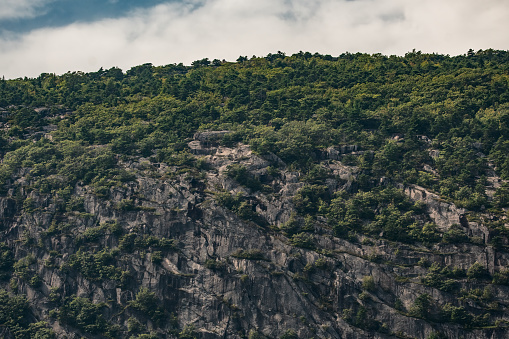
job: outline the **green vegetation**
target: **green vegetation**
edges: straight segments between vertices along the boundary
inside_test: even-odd
[[[212,259],[207,259],[204,264],[205,267],[209,269],[218,271],[224,269],[225,265],[223,262]]]
[[[48,328],[46,322],[32,322],[28,321],[30,313],[29,304],[25,296],[12,296],[6,291],[0,288],[0,322],[3,328],[7,328],[9,332],[13,334],[15,338],[26,339],[32,338],[51,339],[55,338],[53,331]]]
[[[432,287],[436,288],[445,292],[449,292],[453,291],[458,288],[458,282],[454,279],[463,278],[465,275],[465,271],[458,268],[451,269],[448,267],[442,267],[436,263],[434,263],[428,268],[428,272],[425,276],[421,277],[421,282],[426,285]]]
[[[302,214],[314,214],[318,213],[323,202],[329,200],[327,189],[327,187],[322,185],[306,185],[299,190],[294,196],[293,201],[298,212]]]
[[[417,241],[428,243],[440,239],[439,233],[431,223],[423,225],[417,222],[418,215],[423,213],[420,205],[412,203],[402,191],[395,188],[388,188],[378,187],[366,192],[361,192],[350,194],[345,191],[341,191],[331,200],[328,210],[328,218],[335,231],[336,236],[345,237],[349,231],[361,233],[372,236],[382,235],[385,239],[410,243]]]
[[[481,263],[476,262],[467,270],[466,274],[469,279],[477,279],[488,278],[489,274],[485,268]]]
[[[111,326],[103,317],[102,310],[106,305],[103,303],[95,304],[88,299],[83,297],[71,296],[73,297],[68,298],[60,308],[58,314],[58,320],[62,322],[73,326],[87,333],[94,334],[103,334],[107,333]]]
[[[132,308],[142,313],[150,318],[157,326],[161,326],[161,322],[164,315],[164,310],[158,304],[158,299],[155,294],[155,293],[150,291],[146,288],[141,288],[136,295],[136,299],[130,302],[129,305]]]
[[[236,214],[242,219],[247,221],[251,221],[263,226],[266,226],[266,221],[258,215],[255,211],[255,206],[253,205],[253,201],[251,201],[244,196],[240,193],[233,196],[230,192],[220,192],[216,194],[216,198],[219,204],[224,207],[230,210]]]
[[[287,330],[281,337],[280,335],[280,339],[298,339],[298,336],[295,331],[291,330]]]
[[[431,296],[428,294],[421,294],[414,300],[414,304],[412,306],[409,311],[409,315],[415,317],[426,319],[429,319],[431,315],[432,301]]]
[[[362,280],[362,289],[368,291],[374,291],[376,286],[375,285],[374,278],[371,276],[364,276]]]
[[[248,173],[246,167],[237,164],[233,164],[228,166],[226,173],[228,176],[235,180],[240,184],[245,186],[255,191],[259,190],[261,187],[261,182],[255,177]]]
[[[494,273],[493,278],[493,283],[496,284],[505,285],[509,286],[509,271],[508,269],[504,269],[502,270]]]
[[[156,295],[131,278],[123,261],[132,258],[159,271],[179,247],[177,241],[151,232],[150,221],[160,212],[168,215],[202,213],[197,206],[180,205],[155,209],[148,197],[133,193],[144,177],[166,181],[173,194],[202,192],[211,165],[186,147],[194,133],[205,131],[230,131],[213,143],[230,147],[242,142],[271,164],[262,169],[238,160],[226,167],[225,175],[242,186],[243,194],[207,187],[217,203],[268,236],[294,248],[288,265],[304,270],[290,275],[311,285],[313,276],[340,268],[335,252],[321,248],[334,237],[346,239],[363,251],[360,257],[378,264],[401,265],[396,282],[419,284],[428,291],[418,296],[406,314],[402,300],[394,298],[399,313],[431,321],[451,322],[467,328],[490,326],[500,308],[491,289],[509,284],[509,270],[489,271],[480,262],[461,270],[426,261],[447,251],[462,251],[468,246],[488,247],[496,251],[509,251],[509,232],[506,226],[509,199],[509,129],[509,51],[483,50],[453,57],[412,51],[403,57],[345,53],[336,57],[301,52],[288,57],[282,52],[265,57],[241,58],[235,63],[198,60],[188,67],[178,63],[164,66],[141,65],[124,72],[117,68],[88,73],[44,74],[32,79],[0,80],[0,195],[1,199],[0,285],[10,291],[0,290],[0,325],[16,338],[53,338],[53,333],[32,313],[25,297],[16,293],[30,289],[42,295],[48,291],[54,315],[65,326],[95,336],[118,337],[126,333],[135,338],[151,338],[163,333],[165,310]],[[121,311],[117,304],[96,303],[50,285],[43,269],[55,269],[60,274],[98,286],[120,286],[138,290],[134,300],[126,301]],[[404,189],[416,184],[438,195],[437,203],[451,202],[467,210],[462,220],[446,229],[432,222],[424,205],[410,200]],[[345,305],[344,318],[351,324],[368,331],[388,331],[374,319],[371,296],[382,290],[370,275],[362,279],[360,304]],[[296,208],[286,223],[270,226],[263,216],[267,202],[288,196],[283,205]],[[249,263],[280,274],[285,268],[272,266],[265,251],[241,249],[230,257],[257,261]],[[232,259],[214,258],[201,263],[218,275],[230,272]],[[144,215],[147,226],[102,221],[120,216]],[[173,325],[171,334],[180,338],[196,338],[199,331],[190,324],[181,329]],[[417,249],[426,255],[413,261],[398,262],[398,253]],[[485,239],[467,230],[469,220],[486,225]],[[430,296],[432,289],[451,298],[445,305],[437,305]],[[110,213],[105,220],[90,213],[92,204],[100,205]],[[420,277],[406,277],[404,270],[419,260]],[[112,314],[126,318],[120,330],[105,319]],[[394,249],[394,257],[367,250],[375,246]],[[301,253],[325,254],[332,259],[311,261]],[[280,185],[291,177],[292,191],[282,192]],[[297,338],[296,331],[288,330],[280,338]],[[262,337],[254,329],[243,336]],[[172,229],[183,232],[180,220]],[[179,186],[172,180],[187,177]],[[353,172],[344,176],[344,164]],[[474,311],[467,300],[483,310]],[[59,253],[64,245],[70,252]],[[194,201],[205,206],[199,196]],[[251,275],[242,275],[244,283]]]
[[[206,64],[198,63],[194,66],[171,65],[156,67],[149,64],[135,67],[123,74],[118,68],[91,73],[68,73],[62,76],[43,74],[39,78],[2,81],[0,88],[0,108],[12,105],[5,120],[11,126],[2,138],[4,158],[0,171],[2,182],[13,175],[18,167],[30,167],[35,187],[47,191],[66,187],[79,180],[98,184],[104,178],[111,180],[133,180],[115,170],[115,154],[151,156],[156,160],[172,163],[182,149],[181,142],[200,128],[232,130],[224,139],[248,142],[260,155],[271,151],[288,163],[310,166],[324,147],[346,143],[358,145],[365,153],[345,159],[359,165],[368,177],[388,176],[402,181],[424,185],[470,209],[478,209],[491,204],[500,206],[506,203],[502,190],[493,203],[480,188],[488,161],[493,161],[502,178],[509,179],[508,140],[509,92],[507,88],[508,52],[488,50],[455,57],[416,52],[408,53],[403,57],[346,53],[334,58],[317,54],[299,53],[292,56],[278,54],[237,63]],[[231,168],[231,175],[246,186],[259,189],[257,181],[244,174],[241,168]],[[54,123],[59,129],[33,143],[27,140],[30,134]],[[422,150],[428,139],[438,155],[433,157]],[[420,170],[423,164],[434,165],[438,175]],[[35,112],[31,107],[49,107]],[[477,156],[479,152],[486,154],[487,158]]]
[[[96,253],[87,252],[80,250],[69,258],[67,265],[71,268],[81,273],[85,277],[91,280],[98,281],[106,279],[111,280],[120,280],[122,276],[122,272],[119,268],[115,267],[115,257],[119,254],[119,250],[110,250],[104,249]]]
[[[118,223],[115,222],[111,223],[105,223],[95,227],[88,228],[76,239],[76,243],[79,245],[96,242],[101,239],[101,238],[111,234],[118,235],[122,233],[123,231],[121,227]]]
[[[312,236],[308,234],[304,233],[298,233],[293,235],[290,239],[290,243],[294,246],[302,248],[314,249],[314,244]]]
[[[34,270],[34,265],[36,262],[36,258],[30,254],[25,257],[20,259],[13,266],[15,275],[19,278],[23,280],[33,287],[38,287],[41,282],[40,278]]]
[[[0,243],[0,280],[7,278],[9,276],[8,272],[12,269],[12,266],[14,262],[14,257],[12,252],[8,246],[4,243]]]

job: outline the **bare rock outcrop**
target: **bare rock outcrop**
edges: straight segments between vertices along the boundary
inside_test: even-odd
[[[458,324],[425,318],[415,311],[416,299],[428,294],[433,308],[457,302],[457,297],[448,290],[424,284],[422,279],[429,273],[424,263],[467,270],[477,262],[493,274],[509,264],[509,255],[484,244],[462,243],[458,244],[440,243],[430,247],[399,244],[365,236],[344,239],[336,237],[324,216],[313,219],[313,232],[303,233],[301,243],[279,229],[293,218],[299,222],[293,198],[304,185],[300,174],[289,170],[275,155],[267,158],[254,155],[248,146],[241,144],[234,148],[207,145],[208,150],[199,157],[208,165],[206,170],[187,169],[181,172],[175,167],[152,164],[148,170],[142,162],[125,162],[124,167],[136,174],[134,180],[109,188],[106,196],[95,194],[93,187],[78,184],[74,191],[75,199],[82,202],[80,209],[68,211],[57,218],[58,204],[47,195],[34,193],[30,196],[34,209],[22,213],[13,198],[0,198],[0,218],[3,222],[4,237],[17,249],[16,260],[32,254],[37,259],[27,267],[41,279],[37,285],[16,277],[17,289],[29,297],[36,319],[46,319],[60,337],[97,337],[51,317],[48,311],[58,297],[83,296],[96,303],[104,303],[105,318],[125,327],[130,318],[140,314],[132,305],[142,287],[154,292],[166,316],[175,319],[159,324],[149,316],[143,316],[145,328],[163,338],[175,338],[182,329],[192,324],[196,336],[202,338],[246,338],[250,332],[277,339],[290,330],[300,338],[426,338],[436,332],[451,338],[501,338],[509,335],[506,327],[472,329]],[[483,232],[480,224],[467,221],[464,210],[417,185],[402,188],[411,199],[423,202],[431,220],[445,233],[455,224],[473,232]],[[360,170],[332,158],[322,165],[334,174],[326,183],[331,192],[350,188]],[[229,165],[243,165],[254,178],[265,178],[264,184],[271,187],[270,193],[241,186],[226,174]],[[507,286],[491,286],[490,301],[497,304],[499,324],[506,320]],[[92,255],[103,253],[115,259],[100,263],[111,271],[93,271],[93,263],[79,264],[86,249]],[[244,215],[220,203],[220,196],[243,198]],[[484,288],[486,283],[461,277],[454,283],[466,291]],[[485,302],[463,304],[463,309],[477,316],[483,316]],[[198,143],[209,140],[209,136],[197,136]],[[159,245],[155,239],[166,239],[166,245]],[[277,167],[277,173],[269,172],[268,166]],[[129,335],[125,330],[118,337]]]

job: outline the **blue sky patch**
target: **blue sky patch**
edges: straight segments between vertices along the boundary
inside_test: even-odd
[[[21,18],[8,18],[0,19],[0,31],[8,31],[18,33],[24,33],[35,29],[47,27],[59,27],[68,25],[77,22],[90,22],[108,18],[118,18],[137,8],[149,8],[162,3],[174,2],[176,1],[152,0],[88,0],[84,1],[66,0],[56,0],[36,8],[34,16]]]

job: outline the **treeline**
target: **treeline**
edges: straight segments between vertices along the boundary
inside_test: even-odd
[[[336,57],[301,52],[288,57],[281,52],[263,57],[240,57],[236,63],[204,59],[193,62],[192,66],[176,65],[156,66],[146,64],[134,67],[126,72],[116,68],[89,73],[75,72],[62,75],[44,74],[32,79],[1,80],[0,85],[0,101],[3,127],[0,146],[6,160],[0,169],[3,181],[13,174],[16,167],[28,159],[39,168],[47,161],[49,147],[59,160],[77,143],[82,147],[102,145],[103,152],[128,156],[143,156],[159,162],[172,162],[185,148],[185,140],[198,130],[228,129],[234,133],[225,136],[224,143],[247,142],[259,153],[273,152],[289,163],[307,169],[327,146],[355,144],[362,151],[356,156],[347,156],[342,160],[362,167],[366,186],[384,176],[396,181],[423,185],[469,208],[478,209],[491,203],[483,190],[490,167],[504,179],[509,179],[509,52],[491,50],[470,52],[454,57],[413,51],[403,56],[392,56],[346,53]],[[35,143],[26,139],[53,124],[58,127],[50,139],[41,138]],[[498,192],[496,206],[507,204],[507,191],[504,187]],[[66,175],[58,165],[52,165],[44,174]],[[69,173],[72,178],[85,177],[86,173]],[[426,165],[437,171],[425,171]],[[41,153],[41,159],[34,158],[34,154]],[[47,110],[33,109],[46,106]]]

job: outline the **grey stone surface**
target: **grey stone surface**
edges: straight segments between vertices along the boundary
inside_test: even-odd
[[[57,206],[47,195],[31,193],[38,210],[30,214],[22,213],[13,198],[0,198],[0,215],[2,236],[11,244],[15,244],[17,259],[31,252],[38,260],[32,267],[42,279],[42,287],[34,288],[19,280],[19,291],[26,294],[37,318],[49,321],[59,337],[95,337],[78,331],[47,316],[52,304],[47,300],[51,288],[57,288],[66,295],[85,296],[97,302],[106,302],[108,315],[112,321],[125,324],[132,312],[127,306],[141,286],[155,292],[168,314],[174,312],[182,329],[187,324],[193,324],[203,338],[245,338],[251,329],[270,338],[278,338],[289,328],[303,338],[425,338],[435,332],[443,333],[449,338],[503,338],[509,335],[507,328],[467,329],[455,324],[426,321],[407,315],[418,295],[429,293],[435,303],[442,305],[455,300],[452,295],[423,285],[418,278],[427,272],[417,263],[423,259],[445,265],[467,269],[475,262],[481,263],[492,272],[508,265],[508,255],[489,246],[470,244],[437,244],[431,250],[423,247],[397,244],[375,239],[367,241],[352,242],[334,237],[324,218],[315,220],[313,239],[320,251],[293,247],[282,233],[271,231],[270,227],[279,227],[289,220],[295,211],[292,198],[304,184],[299,181],[299,174],[280,166],[278,176],[269,179],[275,193],[252,192],[224,175],[227,166],[234,163],[243,165],[254,175],[267,175],[267,167],[280,161],[274,155],[264,158],[254,155],[248,146],[240,145],[236,148],[218,147],[200,154],[210,167],[207,171],[177,174],[176,168],[156,166],[151,175],[144,174],[140,162],[125,163],[125,167],[138,173],[135,181],[120,187],[111,187],[108,199],[97,197],[90,187],[77,185],[73,194],[83,198],[86,217],[77,212],[68,213],[66,222],[72,224],[72,232],[44,238],[41,234],[51,226]],[[161,264],[153,263],[149,252],[137,251],[122,255],[117,264],[132,277],[125,286],[109,281],[93,281],[74,273],[68,273],[58,267],[76,250],[75,238],[86,229],[108,221],[117,221],[125,231],[174,239],[178,242],[178,251],[165,252]],[[424,202],[430,220],[435,222],[441,231],[446,231],[455,223],[474,235],[487,233],[481,224],[464,222],[465,210],[418,186],[402,187],[411,199]],[[243,220],[217,203],[216,194],[221,191],[245,194],[266,226]],[[360,170],[355,167],[346,166],[329,156],[331,160],[323,164],[338,177],[326,183],[331,190],[347,189]],[[386,329],[376,332],[355,327],[345,316],[349,309],[356,313],[361,306],[368,309],[368,317]],[[493,294],[501,306],[499,319],[507,319],[506,305],[509,287],[493,286]],[[118,238],[106,232],[98,243],[89,245],[98,249],[118,247]],[[234,256],[239,251],[256,250],[263,253],[265,260],[242,259]],[[376,287],[361,299],[362,279],[367,276],[373,277]],[[133,211],[120,211],[115,206],[124,199],[131,199],[139,208]],[[50,248],[59,252],[53,268],[45,264]],[[19,241],[28,235],[41,247],[25,247]],[[467,309],[476,315],[483,312],[481,305],[469,304]],[[207,259],[222,263],[218,269],[207,268]],[[148,328],[170,338],[148,321]],[[395,310],[396,300],[401,300],[403,310]],[[199,141],[210,137],[202,134],[194,137]],[[476,287],[463,278],[464,287]],[[325,264],[308,270],[319,260]],[[336,150],[340,153],[355,151],[356,147],[346,150]]]

